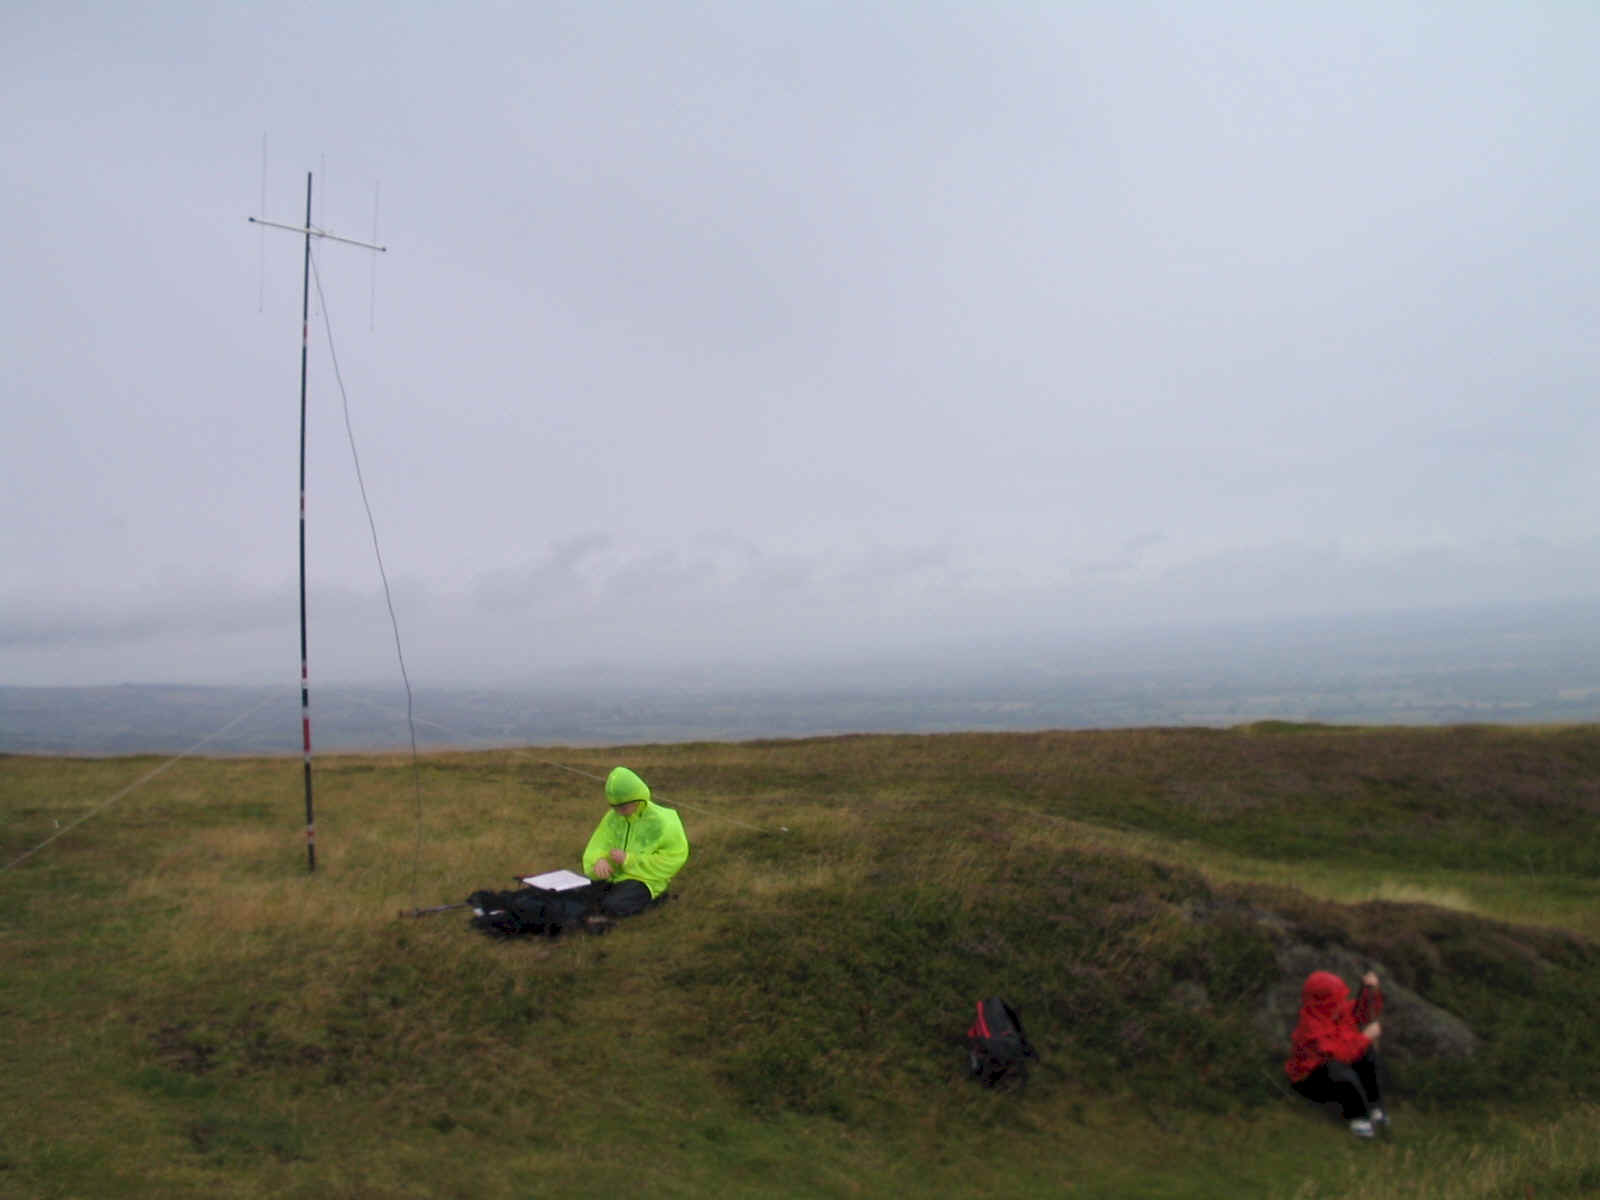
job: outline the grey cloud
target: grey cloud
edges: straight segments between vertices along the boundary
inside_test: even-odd
[[[1405,553],[1363,552],[1330,544],[1280,544],[1197,557],[1160,567],[1128,560],[1096,571],[1065,564],[1049,579],[996,575],[943,544],[855,554],[776,555],[717,540],[697,554],[680,547],[645,546],[598,534],[556,547],[524,571],[507,570],[460,590],[442,590],[419,579],[398,580],[394,590],[404,652],[417,680],[536,679],[544,672],[597,663],[688,669],[730,663],[861,661],[941,646],[1019,637],[1081,639],[1141,627],[1392,611],[1406,607],[1540,603],[1593,597],[1600,566],[1600,539],[1563,543],[1527,539]],[[297,672],[295,599],[285,588],[239,593],[197,589],[160,596],[128,596],[52,615],[12,597],[0,612],[15,681],[97,682],[158,679],[176,663],[201,682],[259,680]],[[310,631],[313,679],[355,681],[388,678],[395,669],[393,639],[379,593],[313,588]]]
[[[195,591],[117,593],[113,591],[64,603],[43,598],[11,596],[0,599],[0,646],[24,648],[87,646],[98,647],[179,634],[202,638],[222,634],[249,633],[281,622],[281,615],[295,602],[289,592],[268,596],[233,590],[208,589]]]
[[[381,674],[392,649],[341,424],[345,384],[405,639],[427,671],[536,673],[554,661],[851,653],[996,632],[1593,593],[1597,350],[1589,294],[1600,267],[1594,156],[1573,152],[1600,105],[1588,49],[1600,38],[1600,11],[1570,4],[1440,13],[1373,2],[1323,10],[1302,6],[756,6],[724,0],[680,10],[566,4],[393,13],[356,0],[323,14],[311,38],[295,10],[217,9],[199,25],[176,10],[8,9],[0,54],[11,147],[4,271],[31,284],[6,302],[5,495],[16,518],[0,529],[0,678],[292,672],[301,246],[244,218],[299,219],[307,170],[316,169],[316,224],[362,237],[381,181],[385,256],[321,244],[310,348],[308,497],[313,672]],[[337,333],[341,380],[334,380],[323,316]]]

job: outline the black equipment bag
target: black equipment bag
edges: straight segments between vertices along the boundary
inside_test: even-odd
[[[539,934],[553,937],[580,924],[593,910],[595,896],[593,886],[559,891],[553,891],[532,887],[500,892],[485,890],[475,892],[467,899],[476,911],[470,925],[486,933],[507,937],[528,934]]]
[[[971,1074],[986,1086],[994,1087],[1010,1081],[1019,1087],[1026,1083],[1029,1060],[1038,1061],[1038,1056],[1028,1039],[1017,1011],[999,996],[977,1001],[975,1019],[966,1033]]]

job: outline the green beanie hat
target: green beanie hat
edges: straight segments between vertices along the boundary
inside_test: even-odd
[[[619,766],[610,771],[605,783],[605,792],[608,803],[613,807],[636,801],[649,800],[651,791],[641,778],[628,768]]]

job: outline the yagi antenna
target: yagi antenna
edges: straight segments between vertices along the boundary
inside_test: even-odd
[[[352,245],[379,252],[387,250],[385,246],[338,236],[312,226],[312,174],[308,171],[306,185],[306,216],[304,225],[296,227],[251,216],[250,223],[303,235],[304,247],[301,360],[300,365],[299,502],[299,587],[302,723],[308,871],[314,872],[316,866],[308,671],[306,581],[306,413],[311,241],[313,237]]]

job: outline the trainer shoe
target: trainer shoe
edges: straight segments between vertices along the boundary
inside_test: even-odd
[[[1389,1124],[1389,1119],[1384,1109],[1380,1107],[1373,1107],[1370,1111],[1369,1116],[1371,1121],[1375,1128],[1387,1131]]]
[[[1375,1135],[1373,1124],[1371,1120],[1364,1118],[1359,1118],[1349,1121],[1350,1132],[1359,1138],[1372,1139]]]

